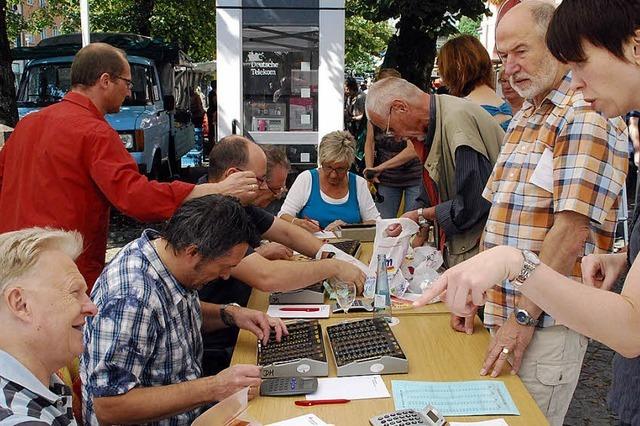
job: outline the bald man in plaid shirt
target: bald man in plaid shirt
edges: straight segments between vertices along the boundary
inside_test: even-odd
[[[627,128],[621,119],[607,120],[595,112],[581,94],[571,89],[571,74],[551,56],[544,42],[547,27],[554,10],[553,6],[533,0],[516,6],[507,13],[498,25],[496,43],[512,85],[526,101],[508,129],[501,153],[483,194],[492,204],[483,236],[483,250],[503,244],[538,253],[540,260],[557,271],[580,281],[580,258],[595,251],[608,253],[612,250],[615,233],[617,200],[625,181],[627,166]],[[587,344],[585,337],[559,324],[519,293],[517,287],[507,280],[487,292],[484,321],[493,336],[481,374],[499,375],[506,363],[510,363],[552,425],[562,424],[578,380]],[[463,319],[455,317],[452,324],[461,324]]]

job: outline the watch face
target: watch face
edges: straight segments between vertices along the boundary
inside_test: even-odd
[[[529,317],[526,311],[517,311],[515,314],[515,318],[518,323],[523,324],[527,324],[528,322]]]

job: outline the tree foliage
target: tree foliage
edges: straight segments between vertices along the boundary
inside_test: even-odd
[[[168,0],[89,0],[91,32],[124,32],[140,34],[163,39],[169,42],[175,42],[195,60],[212,60],[215,56],[215,0],[184,0],[180,1]],[[13,14],[9,31],[10,37],[14,37],[21,31],[37,32],[43,28],[52,26],[54,17],[62,17],[60,28],[62,33],[77,32],[80,28],[79,2],[75,0],[48,0],[46,8],[38,10],[28,21],[17,14]],[[19,0],[7,0],[14,3]]]
[[[460,20],[458,27],[458,32],[461,34],[466,34],[474,36],[478,38],[480,34],[481,22],[481,18],[474,20],[464,16]]]
[[[360,16],[353,15],[347,17],[345,23],[345,68],[349,71],[359,75],[372,72],[375,67],[375,60],[380,57],[393,33],[392,28],[386,21],[382,22],[373,22]],[[347,3],[347,9],[354,2],[350,0]]]
[[[396,27],[397,33],[390,39],[383,66],[397,68],[405,78],[422,88],[428,87],[432,68],[436,54],[436,41],[439,36],[447,36],[457,32],[456,24],[464,16],[474,19],[489,12],[483,0],[355,0],[350,12],[374,22],[380,22],[392,19],[397,20]]]

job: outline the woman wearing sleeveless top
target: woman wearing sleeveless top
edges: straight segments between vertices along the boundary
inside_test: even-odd
[[[321,167],[300,173],[291,187],[278,216],[311,232],[316,232],[324,229],[330,231],[344,224],[373,223],[380,217],[368,188],[367,182],[363,178],[348,171],[355,158],[356,145],[352,135],[345,131],[334,131],[324,136],[319,146],[319,160]]]
[[[484,47],[476,37],[468,35],[462,35],[448,41],[442,46],[437,59],[438,70],[451,95],[465,98],[483,107],[502,127],[506,131],[513,115],[510,105],[496,94],[493,68],[489,55]]]

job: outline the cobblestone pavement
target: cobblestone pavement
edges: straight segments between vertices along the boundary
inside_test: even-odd
[[[565,425],[572,426],[596,426],[615,425],[616,417],[608,410],[606,402],[607,393],[611,382],[611,365],[614,352],[607,347],[595,341],[590,341],[586,355],[580,379],[565,420]],[[126,244],[139,236],[144,228],[152,228],[157,229],[161,228],[162,224],[143,224],[114,212],[111,218],[107,255],[108,261]],[[621,287],[621,281],[617,287],[618,292]]]

